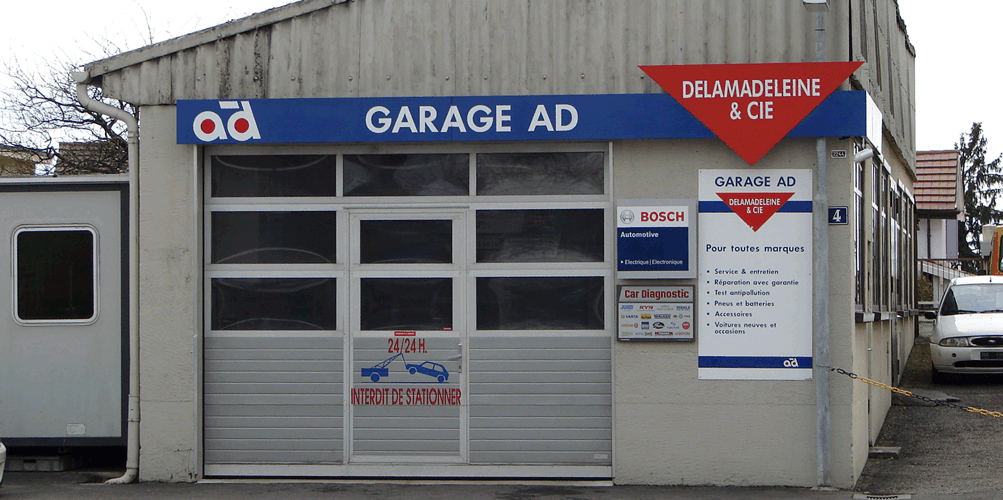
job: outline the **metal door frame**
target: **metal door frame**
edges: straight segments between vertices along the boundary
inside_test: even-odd
[[[468,400],[469,396],[467,370],[461,368],[466,357],[468,329],[467,278],[469,244],[467,230],[469,211],[462,207],[440,208],[422,208],[417,211],[399,207],[347,209],[349,270],[348,275],[349,300],[345,334],[345,394],[344,408],[345,416],[345,464],[398,464],[404,462],[436,464],[467,464],[469,452]],[[452,329],[448,334],[437,332],[432,337],[456,337],[460,356],[459,384],[462,396],[459,411],[459,450],[456,459],[424,458],[407,455],[390,456],[376,455],[356,455],[354,445],[355,416],[350,395],[355,373],[360,369],[353,357],[356,337],[375,336],[359,329],[360,313],[360,279],[365,278],[385,278],[430,278],[447,277],[451,279],[453,292]],[[360,254],[360,223],[364,220],[452,220],[452,264],[362,264]]]

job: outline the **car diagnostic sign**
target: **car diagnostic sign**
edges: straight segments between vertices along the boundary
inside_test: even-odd
[[[694,341],[694,290],[693,286],[618,286],[618,314],[619,318],[618,341],[647,341],[651,340]]]

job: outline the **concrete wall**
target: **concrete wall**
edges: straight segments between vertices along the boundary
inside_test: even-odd
[[[171,106],[142,108],[140,166],[140,358],[141,414],[140,437],[140,481],[190,481],[196,476],[197,379],[195,338],[202,317],[197,306],[201,287],[198,237],[201,225],[195,209],[199,204],[193,170],[195,149],[191,146],[175,144],[175,108]]]
[[[697,355],[701,334],[698,329],[695,343],[617,343],[615,350],[615,482],[623,484],[707,484],[740,485],[761,484],[809,486],[816,485],[816,417],[814,381],[714,381],[697,379]],[[614,190],[616,198],[695,198],[699,169],[750,168],[717,140],[691,141],[623,141],[614,143]],[[839,234],[839,228],[830,235],[832,278],[830,285],[832,362],[849,367],[854,356],[852,276],[835,270],[852,268],[852,239]],[[833,379],[831,397],[833,429],[833,485],[850,488],[863,464],[854,446],[860,439],[850,439],[863,407],[866,414],[866,396],[845,380]],[[758,163],[755,168],[814,168],[816,160],[815,140],[786,139]],[[849,205],[853,195],[849,163],[843,167],[829,165],[829,203]],[[834,140],[829,149],[846,149],[848,142]],[[863,456],[866,460],[866,439]]]

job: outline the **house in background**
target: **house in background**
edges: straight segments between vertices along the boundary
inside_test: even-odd
[[[60,142],[58,155],[53,173],[61,175],[70,174],[118,174],[126,172],[128,168],[126,148],[124,146],[124,140],[119,138],[118,142],[105,140],[99,141],[73,142]]]
[[[940,151],[918,151],[916,155],[917,175],[915,190],[917,203],[916,212],[918,222],[917,235],[917,256],[921,263],[921,269],[925,279],[932,284],[932,296],[926,300],[938,301],[950,279],[965,274],[960,268],[958,245],[959,227],[965,219],[964,198],[959,165],[959,152],[955,150]]]
[[[36,152],[15,147],[0,145],[0,176],[28,176],[35,175],[37,166],[47,162],[51,159]]]

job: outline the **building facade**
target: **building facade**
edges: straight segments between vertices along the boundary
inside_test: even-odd
[[[182,481],[221,476],[601,478],[624,484],[708,484],[817,485],[823,465],[833,486],[853,485],[890,404],[890,395],[835,377],[821,389],[831,401],[830,464],[818,463],[818,332],[814,285],[824,282],[831,365],[891,383],[912,345],[915,273],[913,52],[894,1],[833,1],[824,19],[824,55],[815,55],[817,18],[798,2],[754,1],[525,2],[436,0],[424,2],[306,0],[85,66],[93,85],[140,108],[139,198],[140,480]],[[713,65],[755,73],[763,62],[796,76],[745,78],[774,86],[756,95],[814,95],[818,100],[751,161],[662,89],[667,65],[698,74]],[[824,95],[801,70],[817,60],[855,64]],[[753,99],[731,108],[731,120],[773,120],[773,101]],[[825,280],[811,267],[821,226],[826,226]],[[764,127],[732,137],[758,147],[769,140]],[[812,223],[813,211],[828,204],[834,224]],[[718,95],[695,76],[688,95]]]

